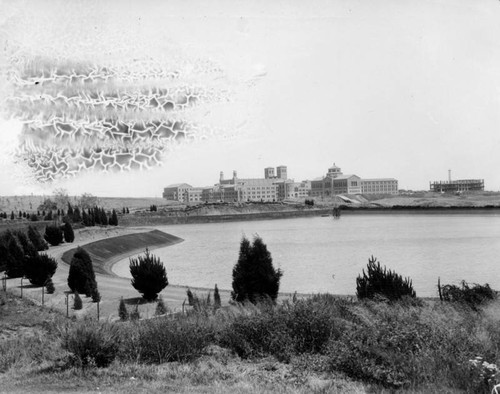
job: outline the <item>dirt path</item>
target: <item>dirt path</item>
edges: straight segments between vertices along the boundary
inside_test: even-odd
[[[44,294],[44,306],[59,309],[70,316],[82,317],[86,315],[97,317],[97,304],[91,302],[91,298],[82,297],[84,308],[80,311],[73,311],[73,295],[68,295],[69,289],[67,283],[69,266],[61,260],[63,253],[78,246],[83,246],[88,243],[116,236],[149,231],[152,229],[146,227],[124,228],[118,227],[113,229],[107,228],[85,228],[75,232],[75,241],[70,244],[64,244],[51,248],[46,252],[58,260],[58,268],[52,279],[56,289],[54,294]],[[128,307],[129,312],[138,307],[142,317],[149,317],[155,314],[156,303],[145,303],[140,295],[132,286],[129,279],[97,273],[96,278],[101,296],[100,311],[100,319],[118,319],[118,307],[121,296],[123,297]],[[173,311],[181,311],[183,302],[187,302],[186,292],[187,286],[175,286],[169,285],[160,294],[168,308]],[[24,297],[28,297],[40,305],[42,301],[42,288],[30,286],[29,281],[24,279],[22,292]],[[21,278],[7,279],[7,289],[21,296]],[[230,293],[226,291],[220,291],[221,298],[223,303],[229,302]],[[191,289],[201,296],[208,294],[208,289]],[[66,303],[67,298],[69,302],[68,309]]]

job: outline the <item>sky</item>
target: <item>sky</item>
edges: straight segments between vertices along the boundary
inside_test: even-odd
[[[428,190],[430,181],[447,179],[449,169],[453,179],[484,178],[486,190],[500,191],[500,99],[500,1],[433,0],[283,1],[200,0],[76,2],[34,1],[3,1],[0,34],[3,54],[0,85],[2,102],[21,93],[11,82],[9,70],[38,57],[56,62],[69,61],[140,69],[143,59],[181,70],[179,83],[217,92],[216,97],[200,100],[194,107],[171,115],[195,125],[192,141],[165,143],[161,164],[148,169],[114,172],[88,170],[50,181],[33,180],[33,168],[26,166],[30,153],[15,154],[22,138],[22,122],[42,112],[39,108],[30,109],[24,118],[4,104],[0,111],[0,195],[45,194],[62,187],[72,194],[91,193],[98,196],[160,197],[166,185],[183,182],[196,186],[214,185],[222,170],[228,178],[235,169],[241,178],[263,177],[264,167],[287,165],[289,177],[299,181],[323,176],[334,162],[343,172],[365,178],[396,177],[401,189]],[[148,83],[162,87],[169,86],[170,80],[158,79]],[[60,143],[41,139],[38,145]]]

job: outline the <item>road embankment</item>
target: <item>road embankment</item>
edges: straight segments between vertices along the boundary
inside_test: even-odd
[[[116,237],[108,238],[85,244],[84,248],[89,254],[92,259],[94,270],[97,274],[111,275],[115,275],[111,269],[113,264],[122,259],[145,250],[145,248],[152,249],[172,245],[183,241],[183,239],[167,233],[157,230],[121,235]],[[77,248],[73,248],[63,253],[62,260],[68,264],[70,264],[72,258]]]

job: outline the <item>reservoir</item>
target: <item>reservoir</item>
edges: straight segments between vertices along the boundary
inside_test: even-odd
[[[220,289],[231,289],[232,269],[237,261],[240,241],[243,236],[252,239],[255,234],[259,235],[267,245],[273,259],[273,266],[284,271],[279,292],[318,293],[323,292],[356,295],[356,278],[366,266],[370,255],[376,257],[381,264],[403,276],[411,278],[417,295],[422,297],[437,296],[437,281],[440,276],[442,284],[459,284],[462,279],[470,283],[489,283],[492,288],[500,290],[500,213],[492,212],[450,213],[345,214],[339,219],[321,217],[161,226],[155,228],[185,239],[181,243],[152,251],[165,265],[170,284],[212,288],[217,284]],[[112,270],[119,276],[129,277],[129,260],[125,259],[115,265]]]

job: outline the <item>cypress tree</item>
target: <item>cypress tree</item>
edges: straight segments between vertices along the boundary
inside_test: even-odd
[[[91,295],[93,290],[97,285],[95,279],[95,274],[93,268],[92,261],[88,253],[82,248],[78,247],[74,254],[70,264],[68,279],[68,286],[73,291],[78,291],[79,293]]]
[[[280,280],[283,274],[280,269],[275,270],[272,264],[272,257],[266,246],[260,237],[256,236],[252,245],[244,236],[240,244],[240,249],[238,261],[233,269],[233,280],[232,284],[233,290],[231,295],[233,300],[239,302],[248,301],[255,303],[263,299],[269,298],[274,302],[278,295]]]
[[[130,259],[130,270],[132,278],[132,285],[138,292],[142,294],[143,298],[148,301],[152,301],[156,299],[159,293],[168,285],[168,281],[165,268],[162,262],[146,248],[145,255]]]
[[[24,270],[25,256],[22,247],[15,236],[8,230],[6,236],[8,253],[6,261],[6,268],[5,273],[9,278],[13,278],[22,277],[24,274]]]
[[[56,246],[63,242],[63,232],[59,226],[55,224],[51,224],[53,225],[48,225],[45,230],[45,232],[44,239],[53,246]]]
[[[68,222],[66,222],[63,228],[64,236],[64,241],[68,243],[72,243],[74,241],[74,237],[75,238],[73,229],[70,223]]]
[[[119,305],[118,315],[119,315],[120,320],[125,321],[129,319],[129,314],[126,307],[123,297],[121,297]]]
[[[215,284],[214,293],[214,306],[216,309],[221,307],[221,300],[219,292],[217,285],[218,284]]]
[[[37,286],[41,286],[45,285],[48,279],[52,278],[52,277],[56,271],[58,265],[56,260],[46,254],[38,254],[31,256],[26,260],[25,267],[25,276],[29,279],[32,284]]]
[[[48,245],[36,228],[32,226],[28,226],[28,237],[29,239],[32,243],[37,251],[41,251],[46,250],[48,249]]]
[[[11,218],[10,216],[11,220],[12,220],[16,219],[15,218],[14,212],[12,210],[11,213]]]

